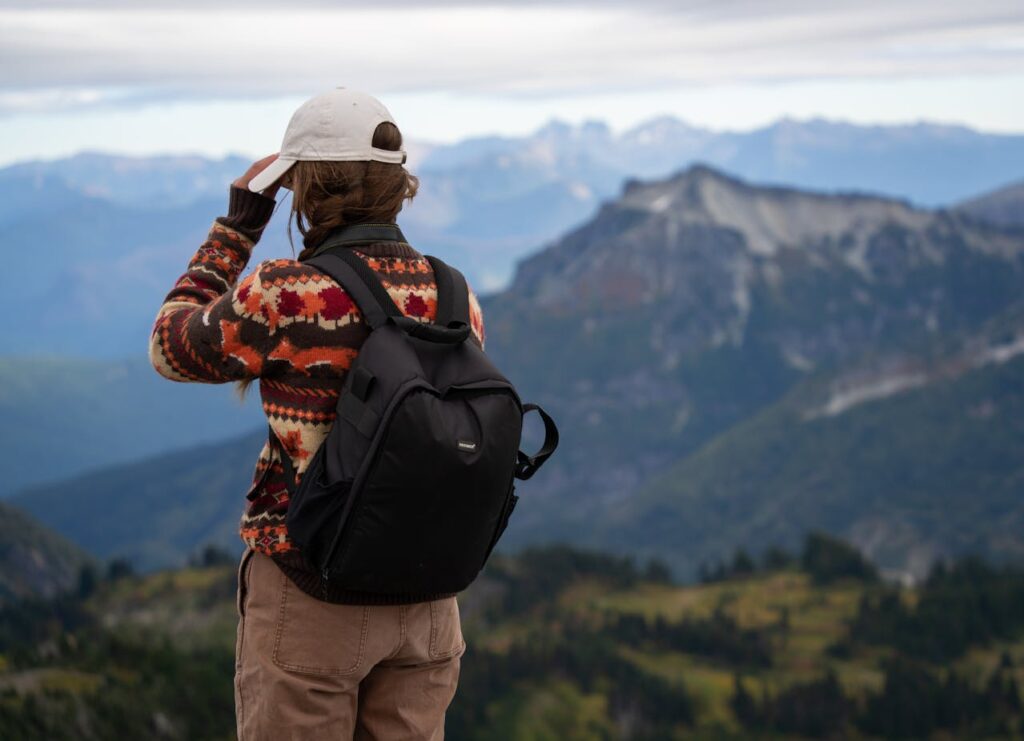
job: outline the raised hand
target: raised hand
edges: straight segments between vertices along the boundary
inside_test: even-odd
[[[243,175],[236,179],[233,183],[234,186],[244,189],[248,189],[249,183],[254,177],[265,169],[277,159],[279,153],[274,153],[253,163]],[[262,194],[270,198],[274,198],[277,191],[281,185],[280,179],[270,186],[263,190]]]

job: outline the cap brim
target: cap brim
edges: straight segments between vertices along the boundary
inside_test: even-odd
[[[295,164],[295,160],[285,159],[278,157],[265,169],[252,178],[248,186],[249,190],[258,193],[268,188]]]

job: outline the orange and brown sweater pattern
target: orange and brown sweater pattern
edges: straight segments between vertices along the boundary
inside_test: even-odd
[[[149,355],[155,370],[172,381],[214,383],[258,379],[263,408],[272,428],[300,476],[333,424],[339,393],[349,367],[369,333],[354,302],[334,280],[311,265],[291,259],[270,259],[259,263],[251,273],[238,280],[273,210],[274,200],[232,186],[228,216],[216,218],[205,242],[201,245],[159,309],[149,342]],[[259,454],[239,531],[246,545],[273,557],[288,570],[312,571],[288,535],[285,518],[288,496],[278,449],[267,442]],[[392,241],[349,247],[369,263],[403,314],[428,323],[436,317],[437,291],[430,262],[408,243]],[[481,309],[475,293],[470,289],[471,339],[483,347],[484,331]]]

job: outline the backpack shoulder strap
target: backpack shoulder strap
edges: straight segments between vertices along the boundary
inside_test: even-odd
[[[324,271],[338,282],[355,302],[371,329],[376,329],[387,321],[388,317],[402,317],[403,313],[395,303],[372,269],[357,255],[348,249],[342,248],[324,253],[304,261]]]
[[[436,324],[447,327],[454,321],[470,326],[469,311],[468,286],[465,278],[461,272],[435,256],[424,255],[433,268],[438,295],[437,302]]]

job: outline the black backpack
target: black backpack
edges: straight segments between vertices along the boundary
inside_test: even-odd
[[[322,575],[323,594],[340,589],[404,602],[421,601],[464,590],[480,572],[507,525],[516,502],[515,479],[528,480],[558,447],[558,431],[550,416],[535,404],[523,404],[513,386],[470,337],[468,287],[462,274],[436,257],[426,255],[433,269],[438,291],[436,321],[428,324],[403,315],[368,264],[347,247],[354,244],[403,238],[396,225],[352,225],[335,232],[306,262],[332,276],[354,301],[371,331],[349,369],[338,400],[336,420],[296,487],[296,472],[287,453],[281,451],[290,493],[286,519],[289,535]],[[540,450],[532,457],[519,449],[524,414],[535,409],[543,420],[546,435]]]

